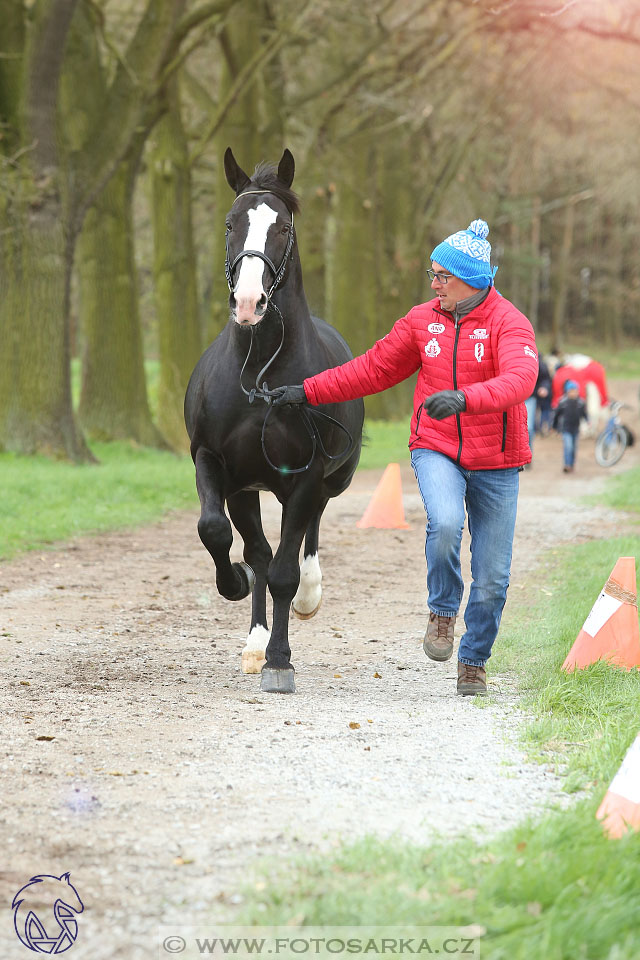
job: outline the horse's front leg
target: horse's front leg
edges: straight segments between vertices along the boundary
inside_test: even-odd
[[[259,673],[265,661],[265,652],[269,639],[266,606],[267,573],[273,554],[262,527],[259,493],[255,491],[241,491],[227,498],[229,514],[234,525],[244,541],[243,557],[255,573],[256,580],[252,596],[252,614],[250,628],[245,647],[242,652],[242,668],[244,673]]]
[[[303,538],[311,518],[317,512],[320,502],[319,484],[315,484],[311,478],[305,478],[306,482],[299,482],[283,508],[280,544],[268,569],[268,585],[273,601],[273,620],[270,640],[266,650],[266,662],[262,669],[261,686],[262,691],[288,693],[295,692],[294,669],[290,662],[291,653],[288,638],[289,616],[292,601],[300,582],[299,554]]]
[[[201,504],[201,515],[198,525],[199,536],[213,559],[216,569],[216,585],[220,594],[228,600],[241,600],[250,594],[255,580],[255,576],[250,566],[245,562],[231,563],[230,554],[233,538],[231,525],[224,511],[224,470],[221,464],[211,452],[201,447],[195,454],[196,484]]]

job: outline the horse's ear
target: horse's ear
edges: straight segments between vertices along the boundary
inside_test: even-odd
[[[227,147],[224,156],[224,168],[227,181],[237,195],[243,191],[250,183],[250,179],[247,175],[237,163],[230,147]]]
[[[277,176],[289,189],[293,181],[295,170],[295,164],[293,156],[289,150],[286,147],[278,166]]]

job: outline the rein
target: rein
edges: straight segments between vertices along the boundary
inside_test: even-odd
[[[354,446],[353,438],[348,429],[336,419],[321,411],[311,407],[296,405],[312,444],[311,456],[306,464],[300,467],[294,468],[274,464],[266,451],[265,436],[267,423],[274,409],[273,399],[274,391],[269,390],[266,381],[260,382],[281,351],[284,344],[285,332],[284,318],[279,308],[271,299],[273,294],[283,282],[288,260],[292,257],[294,239],[293,214],[291,214],[291,225],[286,248],[280,265],[277,269],[272,261],[264,252],[247,249],[243,250],[230,262],[228,234],[225,241],[226,249],[225,272],[229,290],[233,292],[233,279],[236,266],[245,256],[257,256],[270,267],[274,280],[267,294],[267,309],[271,305],[280,320],[282,332],[280,343],[271,357],[258,373],[255,380],[255,386],[248,391],[243,384],[243,375],[253,347],[255,327],[251,326],[251,339],[248,351],[240,373],[240,387],[251,405],[257,398],[267,403],[268,410],[263,423],[261,434],[261,446],[266,461],[271,468],[282,474],[297,474],[305,472],[311,467],[318,448],[329,461],[338,460],[349,454]],[[344,450],[335,455],[328,454],[317,425],[313,417],[319,417],[336,426],[347,435],[347,444]],[[247,195],[269,193],[268,189],[242,192],[235,200]]]
[[[267,403],[268,409],[264,419],[261,434],[261,445],[263,454],[268,465],[277,472],[288,475],[306,472],[311,467],[318,448],[329,461],[338,460],[349,454],[354,446],[352,435],[346,427],[337,420],[324,412],[305,405],[294,405],[301,417],[312,443],[311,456],[305,465],[295,468],[277,465],[272,461],[267,452],[265,440],[266,426],[274,408],[273,398],[275,391],[270,391],[265,380],[260,385],[260,380],[277,357],[283,347],[285,328],[281,312],[277,310],[282,325],[282,334],[280,343],[273,355],[257,374],[254,387],[248,390],[243,385],[242,378],[253,347],[254,327],[251,328],[251,340],[247,354],[240,373],[240,386],[243,392],[248,398],[249,404],[253,404],[257,398]],[[329,454],[325,446],[317,424],[313,421],[313,417],[319,417],[338,427],[347,437],[347,446],[336,455]]]

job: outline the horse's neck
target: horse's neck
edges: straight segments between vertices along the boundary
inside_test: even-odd
[[[296,255],[283,285],[273,296],[273,301],[280,313],[270,309],[268,314],[254,332],[252,349],[247,368],[254,367],[258,369],[271,358],[282,344],[282,351],[289,353],[294,343],[299,348],[313,339],[313,326],[304,290],[299,260]],[[247,350],[244,336],[241,349]]]

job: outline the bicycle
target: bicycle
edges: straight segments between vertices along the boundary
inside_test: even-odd
[[[611,414],[602,432],[598,435],[595,445],[595,457],[598,464],[604,467],[612,466],[620,460],[629,444],[629,434],[626,427],[621,423],[619,412],[626,405],[618,401],[612,401],[610,405]]]

